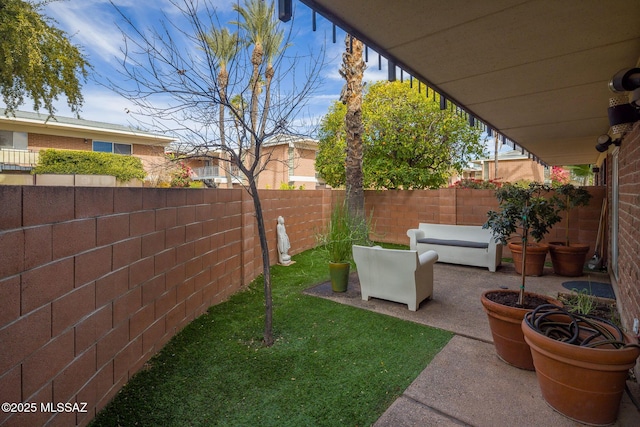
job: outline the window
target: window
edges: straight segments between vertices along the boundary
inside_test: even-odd
[[[0,148],[17,149],[28,149],[28,137],[27,133],[23,132],[0,131]]]
[[[132,153],[132,146],[129,144],[125,144],[115,143],[100,141],[93,141],[93,151],[97,152],[116,153],[114,154],[131,155]]]
[[[291,177],[294,173],[295,163],[294,165],[295,155],[295,148],[293,147],[289,147],[288,150],[288,173]]]

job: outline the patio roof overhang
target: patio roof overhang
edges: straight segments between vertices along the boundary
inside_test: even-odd
[[[595,149],[597,137],[610,131],[607,110],[612,93],[607,84],[618,70],[638,66],[640,57],[640,0],[553,0],[541,1],[507,0],[476,1],[470,0],[348,0],[300,0],[346,31],[364,41],[367,45],[471,114],[550,165],[595,164],[600,154]]]

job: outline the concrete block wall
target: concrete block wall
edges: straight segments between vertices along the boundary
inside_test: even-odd
[[[242,190],[197,190],[2,186],[0,192],[3,207],[0,225],[0,402],[87,402],[88,413],[0,414],[0,425],[86,425],[134,373],[178,331],[209,307],[227,298],[242,287],[242,216],[241,207]]]
[[[449,188],[436,190],[390,191],[365,191],[366,211],[373,212],[373,220],[376,232],[375,240],[408,245],[409,241],[406,231],[417,226],[420,222],[465,225],[481,225],[486,222],[487,212],[499,208],[493,190],[477,190]],[[571,241],[591,245],[586,259],[591,258],[595,250],[595,244],[602,203],[606,191],[606,187],[587,187],[593,197],[588,207],[575,208],[571,213],[570,234]],[[557,224],[551,229],[544,242],[563,240],[565,235],[565,226],[563,222]],[[503,257],[512,257],[509,249],[505,247],[503,251]]]
[[[600,219],[603,200],[606,198],[606,187],[585,187],[593,195],[587,207],[577,207],[571,210],[569,218],[569,238],[571,243],[580,243],[591,246],[587,255],[587,260],[592,257],[596,249],[596,245],[597,235]],[[546,237],[544,241],[549,242],[563,242],[566,237],[566,213],[561,213],[562,221],[555,225]]]
[[[0,413],[0,425],[86,425],[144,363],[176,333],[212,305],[222,302],[262,273],[262,259],[253,202],[243,189],[175,189],[0,186],[0,402],[87,402],[88,413],[58,413],[13,414]],[[482,225],[488,209],[498,206],[491,190],[440,190],[365,192],[367,213],[372,211],[377,233],[373,238],[378,241],[408,244],[407,230],[422,222]],[[260,191],[271,264],[277,263],[277,216],[284,216],[293,255],[316,246],[315,236],[330,217],[332,206],[344,200],[344,191],[318,190],[264,190]],[[581,227],[593,227],[593,218],[600,216],[600,205],[592,203],[590,211],[580,215],[586,219],[575,222],[581,239],[590,237]]]
[[[282,216],[285,221],[285,225],[291,246],[288,255],[294,255],[317,246],[315,235],[321,230],[324,216],[330,211],[331,202],[329,190],[260,190],[260,195],[269,250],[270,263],[274,264],[278,262],[277,245],[277,234],[276,229],[278,216]],[[243,192],[244,233],[245,249],[243,253],[245,270],[245,279],[247,283],[262,273],[262,258],[254,207],[252,199],[247,193]]]
[[[385,242],[409,245],[409,239],[406,233],[408,229],[417,228],[419,222],[466,225],[482,225],[486,220],[488,209],[497,209],[497,203],[493,190],[471,190],[449,188],[436,190],[388,191],[365,191],[366,208],[367,213],[373,212],[373,220],[377,236],[373,238]]]

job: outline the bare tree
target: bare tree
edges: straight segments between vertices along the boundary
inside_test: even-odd
[[[271,280],[269,252],[257,180],[260,173],[271,159],[262,150],[264,142],[278,134],[298,134],[293,123],[319,85],[319,70],[323,63],[324,54],[311,54],[306,58],[284,56],[286,42],[291,36],[281,38],[277,47],[263,32],[261,41],[263,53],[266,45],[266,61],[256,59],[256,42],[247,32],[247,24],[239,10],[253,10],[265,2],[267,13],[261,19],[267,19],[273,31],[282,35],[281,23],[277,21],[272,2],[257,0],[245,0],[243,7],[237,6],[239,21],[221,25],[210,0],[170,0],[183,19],[165,18],[156,29],[141,30],[118,9],[126,25],[123,31],[126,44],[121,74],[132,84],[125,86],[111,83],[113,89],[137,105],[136,118],[145,126],[166,131],[179,136],[182,143],[178,150],[187,156],[210,158],[227,163],[242,174],[244,187],[253,200],[262,255],[265,304],[264,345],[273,345]],[[232,27],[231,33],[238,32],[239,40],[254,40],[248,46],[239,41],[237,54],[225,57],[226,79],[221,79],[222,66],[219,53],[212,49],[207,40],[210,34],[220,31],[220,27]],[[269,91],[258,90],[262,78],[269,83]],[[249,108],[245,108],[244,98],[250,100]],[[220,108],[229,113],[228,117],[220,114]],[[302,69],[306,72],[304,76],[295,75]],[[226,138],[222,140],[223,127]]]

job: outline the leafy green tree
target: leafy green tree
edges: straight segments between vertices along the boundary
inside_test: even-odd
[[[25,102],[25,96],[32,99],[36,110],[44,107],[52,117],[55,111],[53,104],[62,93],[66,96],[68,105],[77,114],[82,105],[81,80],[86,82],[88,63],[78,47],[70,42],[66,33],[55,27],[53,20],[42,15],[42,9],[46,2],[31,2],[19,0],[0,0],[0,65],[0,89],[6,108],[5,114],[10,114]]]
[[[580,185],[584,186],[589,185],[593,185],[593,175],[592,166],[588,164],[581,165],[576,165],[564,166],[570,173],[571,179]]]
[[[346,176],[345,162],[346,160],[346,148],[345,127],[344,118],[346,114],[346,105],[341,102],[335,102],[329,107],[329,111],[323,118],[319,132],[319,151],[317,152],[315,164],[316,169],[327,183],[333,187],[345,186]]]
[[[411,86],[409,82],[378,82],[370,86],[363,99],[364,147],[363,163],[364,183],[366,188],[409,189],[438,188],[444,185],[453,170],[461,171],[470,160],[483,155],[484,146],[480,138],[480,130],[469,126],[466,118],[449,109],[441,110],[438,102],[432,98],[427,99],[418,89],[417,85]],[[320,141],[316,169],[329,185],[340,186],[345,184],[344,165],[344,134],[335,126],[344,116],[344,110],[335,104],[322,121],[319,137]]]

